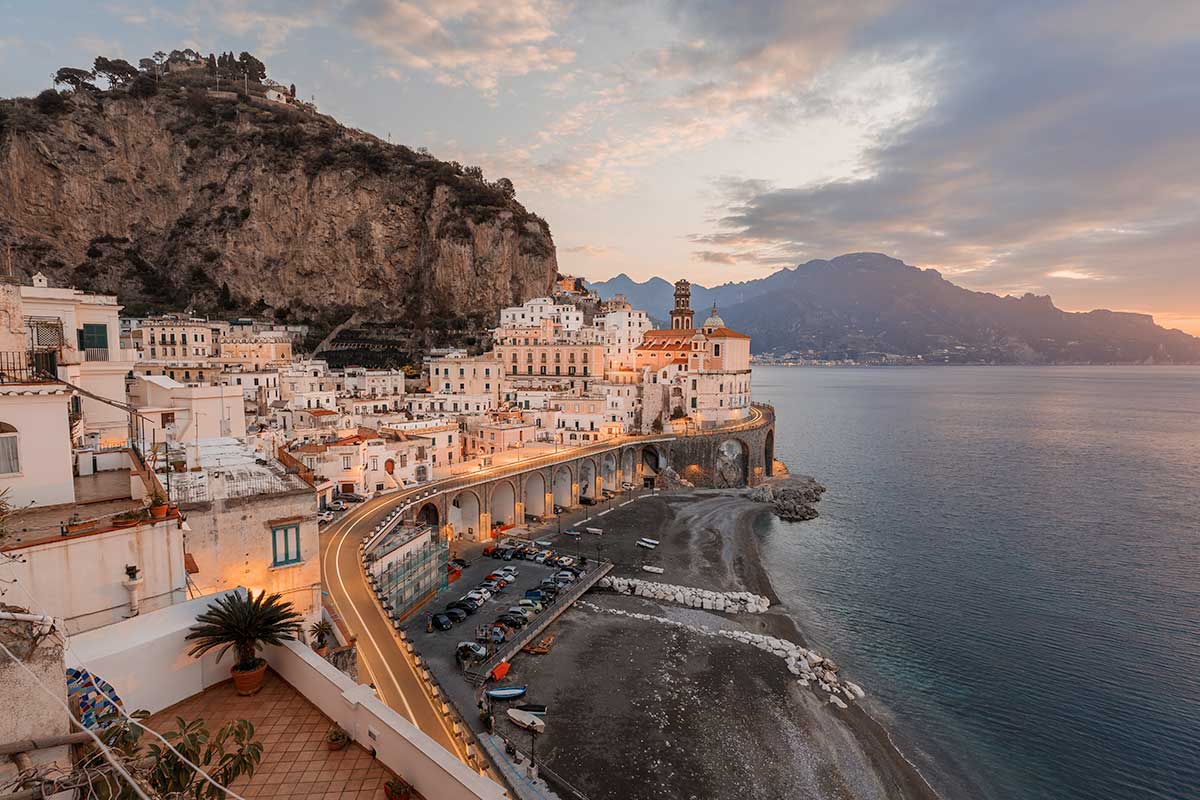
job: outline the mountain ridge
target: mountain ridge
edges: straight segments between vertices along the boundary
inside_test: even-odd
[[[934,362],[969,363],[1200,363],[1200,338],[1155,324],[1151,315],[1102,309],[1085,312],[1062,312],[1047,295],[1002,296],[965,289],[947,280],[935,269],[921,269],[880,253],[851,253],[828,260],[818,259],[777,271],[763,278],[709,287],[693,284],[692,306],[700,315],[715,301],[725,322],[751,336],[754,353],[801,358],[871,360],[887,353]],[[625,274],[589,285],[604,297],[619,293],[657,318],[673,304],[671,284],[658,278],[636,283]]]

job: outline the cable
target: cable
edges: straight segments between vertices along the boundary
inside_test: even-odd
[[[226,795],[234,800],[244,800],[246,799],[216,781],[197,765],[192,762],[181,753],[166,739],[156,731],[134,718],[122,707],[117,699],[109,695],[100,686],[93,684],[94,688],[102,695],[117,712],[129,722],[149,733],[161,742],[184,763],[194,770],[213,786],[223,791]],[[40,603],[18,580],[13,580],[14,584],[20,588],[34,605],[42,609],[42,613],[46,613],[44,604]],[[79,662],[90,674],[94,674],[87,664]]]
[[[116,771],[125,778],[141,800],[152,800],[112,754],[110,748],[92,731],[85,726],[70,713],[70,709],[64,701],[58,698],[26,664],[15,656],[4,643],[0,641],[0,647],[9,658],[33,678],[47,695],[65,710],[72,723],[89,735]]]

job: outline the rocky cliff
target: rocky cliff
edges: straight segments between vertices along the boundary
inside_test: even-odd
[[[329,118],[249,94],[215,94],[194,86],[142,80],[141,91],[81,91],[52,98],[0,101],[0,264],[26,276],[41,270],[56,284],[114,293],[136,309],[190,308],[209,313],[252,311],[294,321],[349,316],[421,325],[455,317],[491,320],[497,309],[547,292],[556,274],[555,249],[547,223],[515,201],[509,182],[488,183],[476,172],[344,127]]]

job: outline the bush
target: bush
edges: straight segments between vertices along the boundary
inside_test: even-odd
[[[153,96],[158,93],[158,82],[151,78],[145,75],[139,75],[132,83],[129,89],[129,93],[132,97],[139,98],[145,98]]]
[[[56,115],[65,111],[67,107],[66,101],[61,93],[53,89],[46,89],[37,95],[35,102],[35,106],[39,112],[48,115]]]

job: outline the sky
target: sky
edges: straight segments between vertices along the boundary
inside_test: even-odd
[[[1048,294],[1065,310],[1104,308],[1152,313],[1162,325],[1200,332],[1200,2],[892,0],[842,2],[742,0],[501,0],[338,0],[43,3],[0,1],[0,96],[32,95],[47,87],[58,66],[88,66],[96,54],[135,60],[160,49],[248,50],[266,62],[269,74],[347,125],[512,179],[520,201],[550,222],[562,272],[599,280],[623,272],[636,279],[686,277],[704,284],[758,278],[782,267],[856,251],[881,251],[980,291]]]

